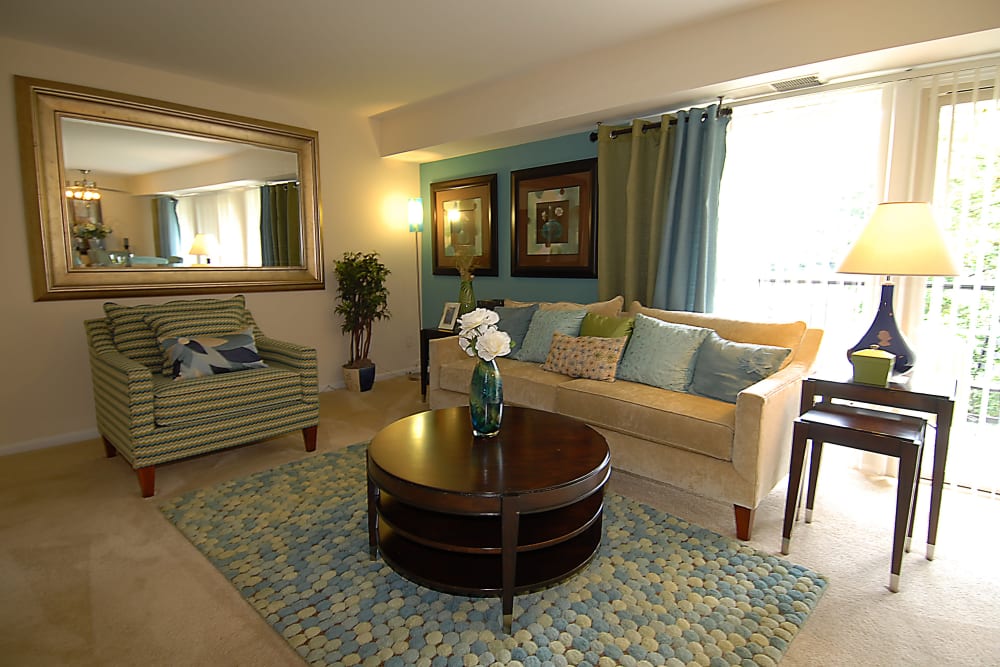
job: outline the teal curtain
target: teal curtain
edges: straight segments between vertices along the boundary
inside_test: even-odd
[[[717,238],[719,193],[726,151],[726,131],[730,118],[720,113],[717,104],[704,109],[695,109],[678,113],[669,180],[667,213],[662,230],[661,245],[651,306],[658,308],[709,313],[713,308]]]
[[[181,252],[181,244],[180,229],[176,209],[178,201],[175,197],[165,196],[155,196],[153,201],[156,224],[155,254],[161,257],[179,256],[185,254]]]
[[[725,154],[725,135],[729,116],[717,117],[718,105],[663,116],[658,123],[636,120],[624,127],[600,126],[598,133],[598,218],[600,229],[598,241],[598,298],[605,300],[623,294],[626,307],[634,300],[651,307],[705,312],[711,309],[713,295],[718,199]]]
[[[302,266],[301,228],[299,213],[299,186],[297,182],[261,186],[261,232],[262,266]]]

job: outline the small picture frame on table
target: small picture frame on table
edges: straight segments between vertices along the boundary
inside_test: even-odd
[[[444,305],[442,315],[438,327],[439,330],[446,331],[453,331],[457,325],[459,306],[459,302],[446,302]]]

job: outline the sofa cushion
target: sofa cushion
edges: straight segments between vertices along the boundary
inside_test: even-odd
[[[609,300],[587,304],[582,304],[571,302],[522,302],[509,299],[505,299],[504,305],[510,307],[522,307],[537,304],[540,310],[577,310],[581,309],[591,312],[613,317],[620,315],[624,304],[624,300],[622,296],[617,296]]]
[[[109,323],[114,344],[117,350],[126,356],[145,365],[155,372],[163,372],[164,356],[156,336],[145,318],[149,316],[170,315],[176,316],[202,313],[233,314],[233,322],[238,322],[235,326],[231,326],[228,331],[240,330],[249,323],[243,295],[238,295],[228,299],[208,299],[178,300],[160,304],[145,304],[134,306],[125,306],[109,301],[102,306]]]
[[[506,358],[496,358],[503,386],[505,403],[530,407],[551,412],[555,411],[556,396],[555,392],[558,386],[572,380],[564,375],[543,370],[537,363],[522,362]],[[475,359],[466,357],[439,367],[439,387],[443,389],[468,395]]]
[[[739,392],[757,382],[771,375],[778,370],[782,362],[791,352],[788,348],[783,348],[730,341],[722,338],[713,331],[704,341],[698,353],[691,389],[694,393],[735,404]]]
[[[182,380],[256,368],[265,368],[266,364],[262,360],[255,345],[252,327],[242,331],[223,335],[169,336],[158,339],[164,351],[168,372],[164,374]]]
[[[607,316],[588,311],[581,325],[580,337],[605,337],[610,338],[627,337],[631,335],[634,325],[634,316]]]
[[[534,314],[538,309],[537,305],[533,304],[525,307],[514,307],[498,306],[494,308],[500,319],[497,328],[510,336],[513,349],[518,349],[522,344]]]
[[[249,412],[260,412],[276,406],[302,400],[303,394],[301,375],[289,367],[273,362],[268,368],[247,370],[243,372],[209,376],[178,382],[166,377],[154,375],[154,421],[159,426],[171,426],[209,421],[224,418],[230,418],[242,409]]]
[[[782,323],[756,322],[728,319],[710,314],[662,310],[642,306],[638,301],[633,301],[629,309],[630,314],[641,314],[665,321],[702,327],[714,330],[721,337],[735,342],[750,343],[788,348],[792,351],[781,364],[782,368],[788,365],[794,357],[807,328],[806,323],[801,321]]]
[[[556,393],[556,412],[582,420],[592,425],[647,440],[662,445],[683,449],[726,461],[731,460],[735,423],[735,405],[687,393],[670,391],[638,383],[619,381],[611,384],[587,379],[576,379],[560,385]]]
[[[541,363],[545,361],[552,343],[553,334],[558,332],[571,336],[577,336],[583,319],[586,314],[586,310],[547,310],[539,309],[533,316],[523,342],[519,349],[515,349],[511,356],[515,360]]]
[[[695,357],[703,341],[711,331],[707,329],[662,321],[638,313],[632,335],[619,366],[618,378],[679,392],[686,391],[693,377]]]
[[[554,333],[552,344],[542,369],[576,378],[585,378],[614,382],[618,363],[621,357],[627,340],[624,336],[616,338],[596,337],[574,337],[559,333]]]

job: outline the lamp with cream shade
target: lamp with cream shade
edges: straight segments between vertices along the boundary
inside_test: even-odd
[[[215,237],[211,234],[206,234],[198,233],[195,237],[188,254],[195,256],[199,259],[199,263],[194,264],[198,266],[210,265],[211,261],[211,255],[214,254],[216,244]],[[200,260],[201,256],[206,256],[205,264],[201,264]]]
[[[851,248],[838,269],[837,273],[884,275],[880,304],[873,323],[858,343],[847,351],[848,357],[855,351],[875,347],[895,355],[893,370],[897,373],[904,373],[912,369],[915,363],[915,356],[899,329],[893,313],[894,284],[891,276],[953,276],[958,274],[958,269],[933,218],[930,205],[925,202],[889,202],[879,204],[861,235]]]

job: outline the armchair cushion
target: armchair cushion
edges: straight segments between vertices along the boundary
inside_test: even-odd
[[[160,344],[164,351],[166,363],[169,370],[166,374],[176,379],[191,379],[235,371],[266,367],[259,354],[255,344],[252,329],[248,328],[242,331],[230,334],[197,336],[172,336],[160,338]]]
[[[230,327],[227,331],[232,332],[243,328],[247,324],[244,295],[238,295],[228,299],[177,300],[161,304],[146,304],[135,306],[126,306],[112,302],[104,303],[104,310],[110,325],[113,343],[116,349],[127,357],[140,362],[155,372],[163,372],[164,356],[156,336],[145,318],[149,316],[165,315],[169,314],[175,316],[209,312],[216,313],[233,313],[239,321],[238,325]],[[191,334],[208,332],[191,330]]]
[[[219,337],[241,332],[249,333],[251,345],[253,341],[253,331],[246,326],[245,318],[242,313],[222,310],[216,311],[209,311],[185,313],[164,313],[153,315],[146,315],[144,319],[155,337],[161,349],[162,364],[159,371],[166,375],[176,376],[175,360],[168,355],[167,345],[174,345],[170,341],[193,338],[202,336]]]

